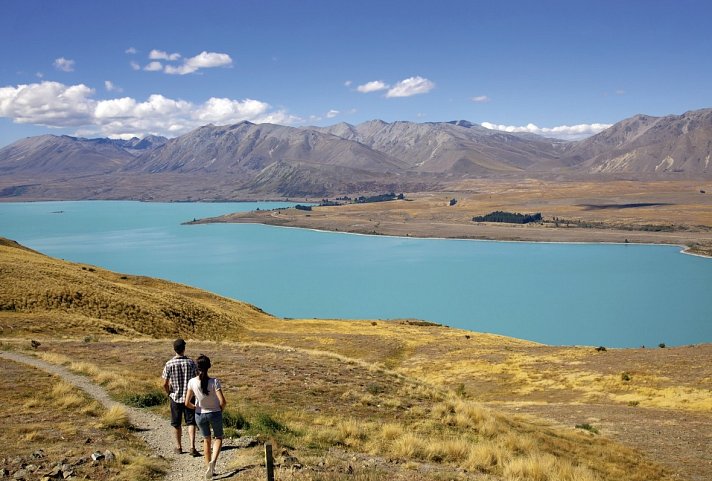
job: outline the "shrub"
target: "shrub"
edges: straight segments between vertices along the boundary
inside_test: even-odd
[[[632,379],[629,373],[628,372],[625,372],[621,373],[621,380],[626,382],[631,380]]]
[[[385,388],[381,385],[376,383],[369,383],[366,387],[366,391],[370,394],[375,396],[384,392]]]
[[[270,415],[266,413],[260,413],[255,416],[254,421],[250,425],[252,429],[265,434],[274,434],[280,432],[288,432],[289,430],[287,427],[275,419]]]
[[[661,343],[657,346],[660,348],[665,348],[666,346],[666,344],[665,343]]]
[[[155,389],[148,392],[142,393],[131,393],[126,395],[123,399],[124,403],[134,407],[143,408],[161,405],[167,402],[168,398],[164,391]]]
[[[593,426],[588,423],[581,423],[583,424],[579,424],[575,425],[575,428],[580,429],[582,429],[590,432],[594,434],[599,434],[599,430]]]

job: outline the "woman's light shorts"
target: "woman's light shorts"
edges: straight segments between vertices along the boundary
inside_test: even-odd
[[[215,411],[217,412],[196,413],[195,418],[197,426],[198,426],[203,437],[211,437],[211,426],[213,433],[213,437],[218,438],[223,438],[223,428],[222,411]]]

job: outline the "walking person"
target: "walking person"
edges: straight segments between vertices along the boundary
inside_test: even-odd
[[[171,419],[171,425],[174,429],[176,445],[174,452],[182,455],[182,423],[183,419],[188,428],[188,434],[191,447],[190,452],[191,456],[201,456],[195,447],[195,437],[196,429],[194,409],[187,408],[185,403],[188,381],[197,375],[197,365],[193,360],[185,356],[186,342],[182,339],[176,339],[173,344],[175,356],[165,363],[162,375],[164,382],[163,386],[170,399]]]
[[[202,354],[197,358],[198,376],[189,380],[185,404],[187,408],[195,409],[197,425],[204,438],[204,454],[207,467],[204,479],[209,480],[214,476],[216,463],[222,446],[223,430],[222,412],[226,404],[219,380],[208,376],[208,371],[211,366],[210,358]]]

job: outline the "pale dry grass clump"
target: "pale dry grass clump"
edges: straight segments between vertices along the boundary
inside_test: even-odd
[[[411,459],[427,459],[429,451],[429,442],[415,434],[407,432],[390,443],[388,447],[390,454],[400,458]]]
[[[511,452],[507,450],[502,446],[490,440],[486,440],[471,446],[466,460],[462,463],[462,467],[469,470],[484,472],[489,472],[494,470],[499,467],[503,466],[511,457]]]
[[[391,423],[387,423],[382,425],[380,432],[380,437],[385,441],[392,441],[400,437],[404,434],[404,429],[401,424]]]
[[[57,406],[65,409],[82,407],[87,403],[86,399],[78,393],[79,389],[64,381],[59,381],[53,388],[51,392],[51,396]]]
[[[535,453],[530,455],[514,458],[505,465],[503,470],[503,474],[506,480],[510,481],[600,481],[599,477],[589,469],[573,465],[569,462],[556,457],[550,454],[543,453]]]
[[[80,374],[88,376],[94,378],[99,374],[100,370],[96,365],[86,362],[71,362],[68,367],[70,371]]]
[[[72,361],[69,357],[57,353],[49,352],[38,352],[37,355],[39,358],[49,363],[53,364],[66,366],[70,365]]]
[[[167,472],[168,468],[167,462],[164,458],[149,457],[142,455],[132,451],[120,451],[116,453],[115,464],[120,467],[120,474],[114,479],[118,481],[146,481],[153,480],[162,476]]]
[[[114,405],[103,414],[100,420],[101,426],[105,428],[129,428],[131,424],[125,407],[120,405]]]

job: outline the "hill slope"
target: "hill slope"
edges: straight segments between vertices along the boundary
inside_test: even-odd
[[[676,174],[688,176],[710,176],[712,172],[712,108],[688,112],[684,114],[661,117],[638,115],[620,122],[600,133],[587,139],[568,145],[562,159],[565,164],[587,172],[610,174],[622,173],[655,175]]]

